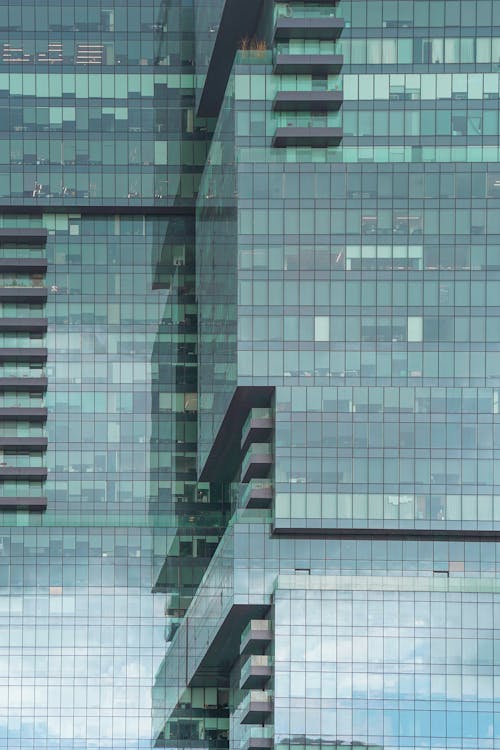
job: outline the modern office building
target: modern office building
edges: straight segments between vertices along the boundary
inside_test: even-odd
[[[486,0],[0,0],[0,748],[8,750],[83,750],[332,748],[494,750],[500,747],[500,585],[496,580],[500,530],[500,143],[499,126],[500,2]]]
[[[175,545],[173,497],[196,495],[196,315],[194,291],[194,196],[205,159],[209,130],[203,119],[195,119],[193,8],[184,2],[97,0],[0,0],[0,592],[0,748],[7,750],[143,750],[151,747],[151,693],[154,674],[164,654],[164,600],[151,592],[167,553]]]
[[[488,1],[267,0],[251,2],[202,0],[195,2],[198,115],[218,118],[197,199],[196,264],[199,325],[198,475],[212,490],[205,495],[207,512],[223,505],[220,519],[227,527],[183,619],[176,587],[169,591],[170,646],[155,681],[154,730],[157,747],[254,749],[308,747],[493,749],[500,746],[498,658],[500,606],[497,564],[499,523],[500,259],[499,125],[500,3]]]

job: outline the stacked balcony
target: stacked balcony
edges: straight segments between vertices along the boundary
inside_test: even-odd
[[[253,479],[243,486],[243,490],[240,499],[240,507],[249,510],[258,509],[256,510],[270,509],[273,498],[273,483],[268,477],[263,479]]]
[[[289,112],[307,111],[314,112],[337,111],[341,108],[343,101],[343,94],[339,91],[281,91],[277,93],[273,105],[274,111]]]
[[[252,443],[249,446],[242,463],[242,476],[241,481],[246,484],[253,479],[260,478],[268,478],[273,464],[273,456],[272,445],[265,443]]]
[[[296,38],[303,39],[337,40],[340,36],[344,28],[344,21],[334,16],[308,17],[289,17],[280,15],[277,19],[274,31],[274,38],[277,42]]]
[[[47,477],[47,468],[43,465],[48,444],[43,430],[47,419],[47,410],[44,397],[48,386],[44,368],[48,356],[44,339],[47,329],[47,320],[44,309],[47,298],[45,279],[47,264],[45,253],[47,233],[44,229],[0,229],[0,496],[0,510],[20,509],[41,511],[47,507],[42,488]]]
[[[340,74],[344,58],[334,50],[344,28],[344,21],[336,15],[336,2],[323,0],[319,3],[297,2],[283,4],[280,0],[276,0],[276,18],[274,30],[274,40],[276,47],[274,62],[274,73],[281,75],[310,75],[312,79],[324,79],[323,88],[293,91],[289,90],[278,91],[273,103],[273,111],[285,114],[281,119],[287,123],[277,127],[271,144],[276,148],[297,147],[327,147],[339,146],[342,140],[342,128],[333,124],[336,118],[330,114],[339,112],[343,102],[343,95],[341,90],[327,90],[327,77]],[[309,45],[311,52],[306,51]]]
[[[268,479],[274,462],[272,442],[273,418],[271,408],[252,408],[242,428],[241,447],[243,458],[242,463],[241,482],[246,484],[256,479]]]
[[[269,656],[266,654],[256,654],[250,656],[243,665],[241,669],[240,680],[240,689],[264,689],[272,675],[272,668]]]
[[[270,437],[273,427],[273,416],[270,408],[265,407],[263,408],[252,408],[250,411],[242,429],[241,447],[244,452],[251,443],[262,442],[266,441]]]
[[[270,621],[265,619],[262,620],[252,619],[242,633],[240,645],[240,655],[263,654],[273,641],[273,636]]]
[[[271,694],[264,690],[260,691],[254,690],[250,690],[241,705],[242,714],[241,724],[262,724],[269,718],[272,713],[273,707]]]
[[[240,722],[247,725],[266,724],[272,715],[273,709],[272,695],[268,688],[268,684],[272,677],[272,666],[267,652],[273,641],[271,622],[267,620],[251,620],[242,633],[240,647],[240,656],[248,658],[243,664],[240,675],[240,688],[247,692],[240,706],[241,715]]]
[[[274,741],[273,736],[267,736],[266,731],[267,727],[252,727],[252,729],[257,730],[257,733],[251,733],[243,745],[243,750],[271,750],[274,746]]]

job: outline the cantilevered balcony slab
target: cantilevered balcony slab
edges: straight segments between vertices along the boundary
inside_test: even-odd
[[[273,458],[270,445],[266,443],[254,443],[249,446],[249,449],[243,460],[242,465],[241,482],[246,483],[253,479],[267,478],[273,463]]]
[[[15,450],[21,452],[36,450],[42,451],[47,448],[48,440],[46,436],[22,437],[15,436],[9,437],[2,436],[4,437],[0,437],[0,449],[6,449]]]
[[[36,273],[45,274],[47,269],[48,264],[46,259],[41,257],[33,258],[0,258],[0,272],[3,273],[13,271],[17,272],[21,270],[28,272],[32,272]]]
[[[16,317],[14,318],[0,318],[0,331],[12,331],[40,333],[43,333],[47,331],[47,318],[26,318]]]
[[[12,286],[0,287],[0,301],[15,302],[21,302],[44,303],[47,299],[48,291],[46,287]]]
[[[279,16],[277,19],[274,32],[274,36],[277,41],[283,41],[291,39],[305,39],[334,40],[338,39],[344,28],[345,24],[343,19],[332,16],[302,17],[297,17]]]
[[[332,54],[277,54],[274,63],[274,72],[279,73],[302,74],[339,74],[343,65],[343,56]]]
[[[47,498],[42,496],[20,496],[22,497],[14,496],[0,496],[0,511],[9,510],[20,510],[41,511],[45,511],[47,506]]]
[[[250,736],[245,743],[242,750],[270,750],[274,747],[274,743],[273,738],[269,737],[256,737]]]
[[[0,480],[4,481],[10,479],[14,480],[18,479],[23,480],[45,480],[47,476],[47,467],[26,467],[10,466],[0,463]]]
[[[199,477],[200,481],[220,481],[224,479],[232,479],[242,460],[240,442],[237,437],[241,432],[246,419],[250,410],[255,407],[267,407],[275,389],[267,386],[239,386],[235,392],[213,444],[205,464],[201,469]]]
[[[0,348],[0,362],[12,362],[35,363],[43,363],[47,361],[48,351],[46,347],[6,347],[4,348]]]
[[[242,494],[240,504],[242,508],[251,509],[270,509],[273,498],[273,488],[271,480],[262,480],[256,479],[247,484]]]
[[[48,412],[47,408],[43,407],[35,407],[21,406],[0,407],[0,420],[15,421],[21,421],[38,422],[43,423],[47,420]]]
[[[273,109],[276,111],[320,111],[324,112],[329,111],[338,111],[342,105],[343,101],[343,91],[279,91],[276,96],[273,103]]]
[[[263,724],[267,718],[271,715],[273,709],[271,696],[266,691],[253,691],[252,689],[242,704],[242,713],[241,724]]]
[[[0,377],[0,392],[22,392],[43,393],[47,391],[48,381],[47,377]]]
[[[333,7],[338,4],[339,0],[301,0],[302,4],[306,6],[309,5],[323,5]],[[289,4],[290,0],[275,0],[276,3],[281,5],[287,3],[285,4]]]
[[[342,129],[334,127],[295,127],[291,126],[277,129],[272,141],[272,146],[279,148],[292,146],[299,147],[325,147],[338,146],[342,140]]]
[[[0,228],[0,246],[10,243],[24,244],[30,246],[43,246],[46,244],[48,235],[48,230],[44,228],[23,228],[14,227],[10,228]]]
[[[268,439],[273,429],[273,420],[272,415],[269,409],[252,409],[244,425],[242,430],[241,447],[242,451],[246,451],[250,444],[256,442],[262,442]]]
[[[240,655],[255,654],[263,654],[273,640],[273,635],[270,622],[267,620],[262,620],[252,619],[242,633],[240,644]]]
[[[252,655],[242,667],[240,677],[240,689],[263,689],[272,675],[272,667],[269,662],[268,655]]]

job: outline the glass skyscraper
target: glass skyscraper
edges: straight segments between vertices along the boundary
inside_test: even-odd
[[[0,0],[0,748],[4,750],[190,750],[308,750],[312,748],[487,750],[500,749],[500,558],[500,279],[500,2],[493,0],[159,0]]]
[[[500,3],[492,2],[332,0],[240,3],[196,2],[197,98],[199,114],[218,117],[197,199],[196,256],[199,347],[198,406],[198,475],[226,505],[227,527],[157,675],[154,698],[155,736],[159,747],[211,747],[240,749],[328,747],[487,749],[500,747],[498,656],[500,613],[496,575],[499,525],[498,403],[500,382],[499,99]]]
[[[0,5],[0,451],[0,748],[8,750],[142,750],[151,747],[151,691],[155,672],[165,652],[164,599],[153,595],[167,553],[176,544],[174,500],[179,495],[196,498],[196,430],[196,317],[194,279],[194,196],[205,159],[209,130],[206,121],[195,117],[193,9],[188,2],[68,0],[5,0]]]

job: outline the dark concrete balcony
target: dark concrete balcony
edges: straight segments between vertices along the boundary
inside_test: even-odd
[[[241,669],[240,680],[240,689],[263,689],[272,675],[272,668],[268,655],[252,655],[243,665]]]
[[[263,724],[271,714],[273,709],[272,698],[266,691],[257,691],[251,690],[242,703],[242,711],[241,724]]]
[[[48,289],[42,286],[38,287],[22,286],[0,286],[0,301],[13,302],[27,302],[43,304],[47,299]]]
[[[271,480],[263,479],[254,479],[256,480],[251,480],[245,488],[241,497],[240,504],[242,508],[251,509],[267,509],[271,507],[273,496],[273,486]]]
[[[45,258],[38,257],[36,258],[0,258],[0,272],[4,273],[7,272],[17,272],[21,270],[23,271],[44,274],[46,273],[48,263]]]
[[[272,447],[266,443],[252,443],[249,447],[242,463],[242,467],[241,482],[246,483],[252,479],[261,478],[265,478],[268,476],[273,463]]]
[[[323,5],[327,6],[334,7],[338,4],[339,0],[301,0],[302,4],[306,6],[309,5]],[[289,4],[290,0],[275,0],[276,3],[281,5],[287,3],[285,4]]]
[[[14,376],[10,377],[0,377],[0,392],[22,392],[43,393],[47,391],[48,381],[47,377],[19,377]]]
[[[48,439],[44,436],[25,437],[11,436],[7,437],[0,437],[0,449],[8,449],[23,452],[35,450],[42,451],[47,448]]]
[[[274,63],[274,72],[279,73],[302,74],[339,74],[343,65],[343,56],[332,54],[277,54]]]
[[[316,112],[337,111],[341,108],[343,101],[343,91],[279,91],[276,96],[273,103],[273,109],[276,111],[303,111]]]
[[[339,38],[344,28],[345,24],[343,19],[332,16],[304,17],[297,17],[279,16],[276,21],[274,33],[275,40],[280,41],[285,41],[291,39],[304,39],[335,40]]]
[[[272,737],[258,737],[250,736],[245,743],[242,750],[271,750],[274,746],[274,742]]]
[[[0,318],[0,331],[3,332],[10,332],[8,331],[19,332],[46,333],[48,322],[46,318],[27,318],[15,317],[13,318]]]
[[[46,422],[48,414],[47,408],[43,407],[31,407],[22,405],[16,406],[0,407],[0,420],[38,422],[42,423]]]
[[[241,448],[245,452],[251,443],[256,442],[262,442],[268,439],[273,429],[273,417],[270,409],[266,408],[254,408],[251,411],[244,424],[242,429]]]
[[[10,480],[8,479],[17,480],[15,479],[24,480],[45,480],[47,476],[47,467],[26,467],[10,466],[0,463],[0,480]]]
[[[240,655],[255,654],[263,654],[273,640],[273,634],[271,628],[271,624],[269,620],[262,620],[252,619],[242,633],[240,644]]]
[[[47,498],[42,496],[0,496],[0,510],[20,510],[41,511],[45,511],[47,506]]]
[[[338,146],[342,140],[342,129],[337,127],[298,127],[290,126],[277,129],[272,141],[272,146],[278,148],[293,146],[298,147],[325,147]]]
[[[0,245],[6,245],[10,243],[22,244],[27,246],[40,247],[44,246],[46,244],[48,235],[48,230],[44,228],[23,228],[14,227],[10,228],[0,228]]]
[[[12,362],[35,363],[43,363],[47,361],[48,351],[45,347],[7,347],[5,348],[0,348],[0,362]]]

